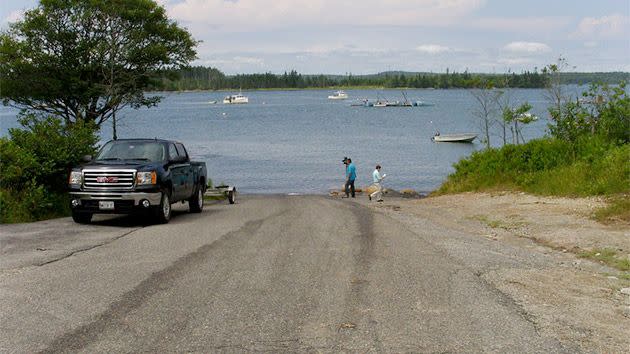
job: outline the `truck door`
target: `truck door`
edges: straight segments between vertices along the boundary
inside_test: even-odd
[[[185,156],[183,157],[179,155],[175,145],[171,143],[169,146],[169,170],[171,175],[172,187],[172,194],[171,198],[173,202],[181,200],[188,197],[186,194],[187,182],[188,175],[190,174],[190,165]]]
[[[182,143],[175,143],[179,155],[183,162],[185,161],[184,183],[184,187],[182,190],[182,199],[187,199],[191,197],[193,193],[195,185],[195,178],[196,174],[190,161],[189,157],[185,148]]]

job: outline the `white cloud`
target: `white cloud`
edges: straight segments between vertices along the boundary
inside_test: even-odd
[[[485,4],[486,0],[392,0],[388,1],[376,0],[364,0],[360,2],[337,0],[240,0],[236,1],[214,0],[185,0],[179,3],[165,3],[171,17],[181,21],[196,24],[216,25],[225,28],[242,29],[278,27],[296,25],[351,25],[372,26],[378,25],[407,26],[447,25],[454,23]]]
[[[511,52],[518,53],[526,53],[528,54],[543,53],[551,51],[551,48],[547,45],[543,43],[533,42],[522,42],[516,41],[518,42],[512,42],[504,46],[504,50]]]
[[[17,21],[22,20],[24,14],[24,10],[16,10],[11,12],[3,19],[2,20],[2,27],[8,27],[6,26],[8,23],[12,23]]]
[[[546,32],[558,30],[568,25],[570,21],[570,17],[552,16],[545,17],[524,17],[510,18],[506,17],[494,18],[480,18],[471,22],[471,27],[489,30],[531,33],[534,32]]]
[[[498,59],[498,63],[500,64],[513,65],[521,65],[530,64],[534,62],[532,59],[528,58],[522,58],[518,57],[520,58],[502,58]]]
[[[630,17],[617,14],[597,18],[591,17],[587,17],[581,20],[576,32],[573,33],[572,37],[585,38],[606,38],[626,36],[630,35]]]
[[[452,50],[448,47],[435,44],[428,44],[424,45],[421,45],[417,47],[416,46],[416,50],[422,52],[430,54],[438,54],[451,51]]]

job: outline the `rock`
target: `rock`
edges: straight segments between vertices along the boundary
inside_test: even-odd
[[[402,189],[401,192],[402,196],[408,198],[413,198],[418,196],[418,192],[414,191],[416,190],[408,189]]]
[[[626,287],[628,288],[624,288],[620,289],[620,292],[623,294],[630,296],[630,287]]]

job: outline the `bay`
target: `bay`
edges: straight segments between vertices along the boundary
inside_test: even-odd
[[[350,106],[363,98],[404,100],[401,90],[345,90],[351,99],[340,101],[326,99],[333,91],[321,90],[272,91],[243,91],[251,103],[242,105],[225,105],[220,103],[227,92],[201,92],[157,93],[164,98],[157,107],[136,110],[126,109],[118,113],[118,138],[160,138],[178,140],[185,144],[193,158],[207,163],[209,174],[215,184],[224,183],[237,186],[239,192],[261,194],[280,193],[317,194],[340,188],[344,179],[343,156],[351,157],[357,167],[357,187],[371,184],[371,173],[377,163],[383,166],[382,172],[387,173],[386,187],[397,189],[409,188],[423,192],[435,190],[453,170],[452,164],[484,147],[478,138],[473,144],[435,143],[430,139],[437,129],[443,134],[469,132],[481,133],[478,120],[472,112],[479,107],[468,90],[404,90],[410,101],[422,100],[434,105],[425,107],[399,107],[377,108]],[[544,89],[512,89],[509,94],[514,105],[528,101],[533,107],[532,112],[542,118],[522,129],[526,140],[544,136],[547,124],[547,102],[544,98]],[[9,128],[17,126],[15,109],[3,106],[0,110],[0,135],[5,137]],[[103,143],[112,137],[111,123],[105,123],[100,133]],[[494,146],[502,145],[501,131],[494,126],[491,141]]]

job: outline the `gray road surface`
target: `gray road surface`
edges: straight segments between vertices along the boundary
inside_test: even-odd
[[[68,218],[23,225],[2,225],[0,231],[0,352],[10,352],[274,352],[521,352],[526,353],[575,352],[538,333],[535,324],[519,307],[476,275],[478,267],[544,265],[545,261],[515,249],[459,235],[449,240],[449,232],[427,222],[425,227],[409,229],[389,217],[352,200],[335,200],[321,196],[242,196],[235,206],[222,203],[207,206],[202,214],[187,214],[183,205],[168,225],[144,225],[131,218],[101,218],[93,225],[76,225]]]

